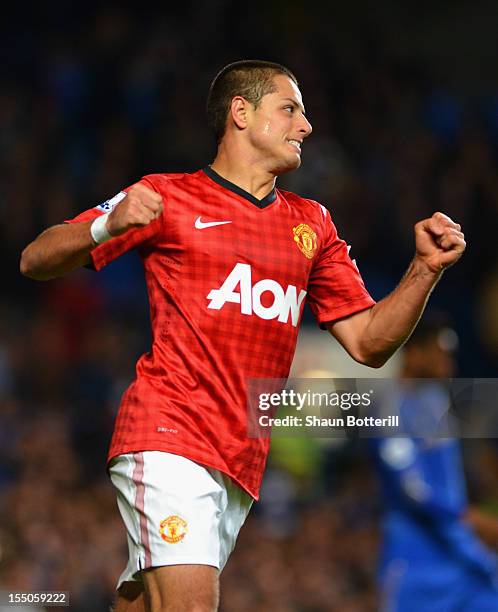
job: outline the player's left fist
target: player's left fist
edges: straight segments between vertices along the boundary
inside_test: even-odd
[[[461,228],[460,224],[456,223],[448,216],[440,212],[436,212],[429,218],[418,222],[415,226],[416,257],[423,261],[432,272],[439,273],[454,264],[462,255],[466,247],[466,243]]]

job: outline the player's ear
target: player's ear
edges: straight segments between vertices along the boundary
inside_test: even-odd
[[[248,119],[248,108],[250,104],[246,99],[241,96],[236,96],[232,99],[230,111],[231,117],[235,125],[240,129],[244,129],[247,127]]]

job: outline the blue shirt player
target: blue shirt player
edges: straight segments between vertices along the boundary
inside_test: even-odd
[[[422,321],[405,348],[402,376],[396,398],[401,422],[409,435],[405,437],[377,438],[370,441],[385,503],[383,526],[384,533],[379,572],[381,586],[382,612],[485,612],[498,611],[498,557],[480,541],[468,520],[468,501],[458,439],[425,435],[435,431],[447,415],[448,399],[444,386],[436,379],[452,376],[454,369],[452,350],[456,343],[456,335],[436,318]],[[414,384],[413,378],[428,380]]]

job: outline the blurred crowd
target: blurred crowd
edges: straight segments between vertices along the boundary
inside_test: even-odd
[[[498,218],[498,99],[494,90],[468,91],[435,78],[430,65],[385,51],[380,39],[358,32],[344,54],[318,13],[307,12],[297,3],[272,2],[263,13],[244,13],[226,0],[185,2],[165,12],[147,12],[98,3],[52,3],[27,15],[14,6],[0,26],[0,44],[7,61],[0,90],[0,243],[4,287],[0,299],[0,589],[71,591],[72,609],[80,612],[106,610],[126,557],[124,532],[105,472],[105,456],[119,397],[133,375],[134,362],[149,342],[147,302],[138,259],[128,255],[97,275],[83,270],[65,279],[39,284],[20,277],[18,266],[21,249],[42,230],[110,197],[146,173],[192,171],[212,161],[215,144],[205,125],[204,103],[210,80],[225,63],[253,56],[285,63],[297,74],[314,132],[303,148],[303,168],[280,183],[329,207],[340,233],[348,240],[370,292],[378,299],[391,290],[407,266],[413,250],[413,223],[439,209],[464,225],[469,247],[462,261],[448,273],[431,300],[452,314],[461,342],[459,364],[461,376],[493,377],[498,363],[498,260],[495,237]],[[239,546],[223,577],[223,611],[364,612],[377,609],[374,580],[378,517],[373,483],[362,455],[320,451],[314,472],[308,472],[304,481],[281,470],[269,472],[262,501],[242,531]],[[473,467],[475,496],[497,504],[488,481],[479,486],[482,471],[478,461]]]

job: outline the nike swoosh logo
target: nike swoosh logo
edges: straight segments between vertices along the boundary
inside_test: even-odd
[[[207,222],[203,222],[200,217],[198,217],[195,222],[195,228],[198,229],[203,229],[216,226],[232,223],[232,221],[223,221]]]

